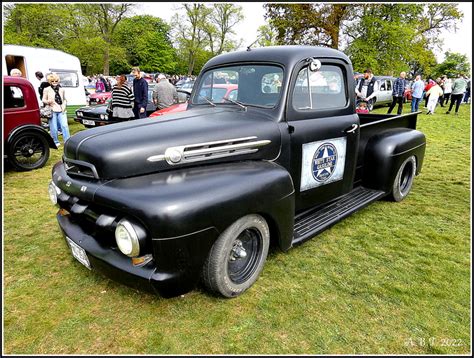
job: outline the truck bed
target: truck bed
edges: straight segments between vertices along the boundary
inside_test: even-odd
[[[356,187],[361,178],[362,170],[364,164],[363,162],[365,150],[368,140],[374,135],[378,134],[384,130],[395,128],[407,128],[416,129],[417,119],[417,115],[422,112],[409,113],[400,115],[386,114],[358,114],[360,121],[360,140],[356,172],[354,184]]]

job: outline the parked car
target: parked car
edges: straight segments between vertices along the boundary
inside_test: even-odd
[[[234,84],[214,84],[211,92],[211,88],[208,86],[204,86],[201,90],[200,95],[209,98],[211,101],[220,103],[225,102],[224,98],[228,98],[232,100],[236,99],[238,95],[238,85]],[[187,109],[187,97],[184,102],[180,100],[181,103],[175,104],[169,107],[154,112],[148,117],[154,117],[166,114],[181,112]],[[185,90],[182,87],[176,91],[178,91],[178,96],[184,94],[189,98],[190,93]]]
[[[188,83],[192,83],[191,88],[192,88],[193,83],[194,85],[194,80],[190,79],[191,78],[188,78],[180,80],[175,84],[175,86],[177,89],[182,87],[184,84]]]
[[[91,128],[120,122],[122,121],[114,117],[111,117],[108,115],[106,110],[108,105],[112,98],[109,98],[106,103],[93,106],[82,107],[76,110],[75,113],[74,121],[81,123],[87,128]],[[156,107],[153,103],[152,98],[152,94],[153,86],[149,86],[148,93],[148,101],[146,109],[147,116],[151,114],[156,111]]]
[[[375,107],[389,105],[392,103],[392,96],[393,84],[396,78],[389,76],[374,76],[378,84],[379,91],[378,92],[369,105],[370,112]]]
[[[35,90],[29,81],[20,77],[16,77],[4,76],[3,93],[4,93],[3,114],[3,131],[4,153],[12,166],[19,171],[33,170],[44,166],[49,158],[50,152],[49,148],[57,149],[57,148],[52,138],[47,131],[42,128],[41,124],[40,111]]]
[[[111,98],[112,93],[110,92],[95,92],[89,95],[89,105],[93,105],[104,104],[110,98]]]
[[[186,112],[168,115],[166,120],[141,119],[118,125],[110,131],[97,128],[77,133],[68,141],[62,160],[54,165],[49,189],[50,199],[59,209],[56,216],[60,229],[73,257],[89,269],[102,273],[122,283],[167,297],[183,294],[193,289],[201,279],[208,290],[225,297],[238,297],[256,282],[266,261],[270,244],[285,251],[312,238],[353,213],[382,198],[400,202],[409,195],[416,176],[422,169],[426,143],[425,135],[416,129],[418,112],[399,115],[355,113],[354,82],[350,57],[334,49],[308,46],[274,46],[223,54],[212,58],[204,66],[196,82]],[[238,80],[239,92],[235,101],[212,101],[201,96],[201,91],[208,92],[216,73],[225,73]],[[264,78],[280,78],[279,90],[268,92],[263,90]]]

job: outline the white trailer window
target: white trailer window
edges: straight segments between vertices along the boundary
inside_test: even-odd
[[[67,72],[55,71],[53,72],[57,73],[60,78],[60,85],[63,87],[78,87],[79,85],[79,78],[77,73],[75,72]]]

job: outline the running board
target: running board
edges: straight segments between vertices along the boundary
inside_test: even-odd
[[[300,214],[295,217],[294,233],[292,245],[296,245],[310,239],[324,230],[335,224],[344,218],[363,208],[372,202],[377,200],[387,194],[382,191],[373,190],[361,187],[357,187],[350,192],[339,199],[324,206],[316,209],[310,209]]]

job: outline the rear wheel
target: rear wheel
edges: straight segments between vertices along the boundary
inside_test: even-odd
[[[235,297],[241,294],[250,287],[258,278],[263,268],[268,252],[270,240],[269,228],[264,218],[259,215],[252,214],[243,217],[237,220],[222,233],[212,247],[203,267],[202,276],[205,285],[209,290],[220,294],[225,297]]]
[[[44,166],[49,158],[49,145],[47,139],[40,134],[33,132],[23,132],[13,139],[9,148],[8,157],[10,163],[16,170],[25,171],[36,169]]]
[[[412,186],[416,171],[416,161],[415,156],[410,156],[403,162],[398,171],[392,186],[391,199],[397,202],[402,201],[409,193],[412,187]]]

